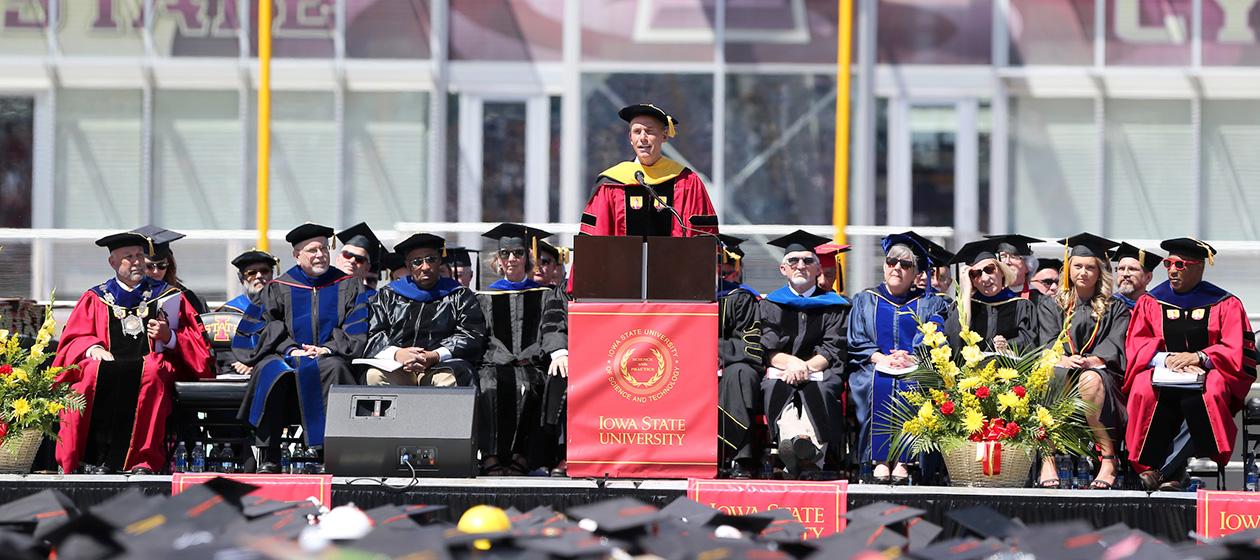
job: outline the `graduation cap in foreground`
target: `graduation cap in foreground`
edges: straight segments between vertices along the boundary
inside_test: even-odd
[[[572,518],[580,520],[579,525],[588,531],[600,533],[616,533],[636,529],[643,529],[667,517],[657,507],[633,498],[625,497],[593,504],[574,507],[567,511]]]
[[[365,250],[369,258],[372,270],[378,270],[380,265],[380,255],[384,247],[370,227],[363,221],[336,234],[336,238],[345,246],[355,246]]]
[[[1001,539],[1014,534],[1024,528],[1023,523],[1006,516],[989,507],[980,505],[947,512],[946,516],[956,522],[965,530],[964,534],[970,534],[982,538],[996,538]]]
[[[244,252],[231,260],[231,264],[242,271],[249,266],[256,264],[266,264],[274,268],[279,265],[279,259],[270,253],[255,248]]]
[[[0,506],[0,526],[7,526],[30,531],[35,539],[43,540],[78,517],[79,512],[69,497],[57,490],[47,489],[35,494],[29,495]]]
[[[1118,247],[1109,252],[1110,260],[1117,263],[1125,258],[1132,258],[1138,261],[1141,267],[1148,272],[1153,272],[1160,264],[1164,257],[1160,254],[1137,247],[1126,242],[1121,242]]]
[[[758,515],[731,515],[683,496],[676,499],[660,511],[660,515],[675,519],[691,525],[716,527],[726,525],[747,533],[759,534],[775,521],[775,517]]]
[[[101,247],[105,247],[112,251],[125,247],[136,246],[143,248],[148,256],[152,256],[156,253],[152,238],[130,231],[108,235],[96,240],[95,244]]]
[[[377,528],[385,527],[399,529],[411,529],[426,524],[433,513],[446,509],[446,505],[428,505],[416,504],[400,506],[387,504],[366,511],[365,513],[372,521]]]
[[[639,103],[624,107],[618,111],[618,117],[629,124],[635,117],[642,116],[649,116],[659,121],[665,128],[665,133],[667,138],[672,138],[676,136],[677,130],[677,125],[681,123],[662,109],[650,103]]]
[[[770,241],[769,244],[784,249],[786,253],[806,251],[817,254],[815,248],[826,243],[830,243],[829,239],[798,229],[793,232]]]
[[[1120,243],[1088,232],[1084,232],[1067,238],[1057,240],[1056,242],[1065,246],[1070,257],[1093,257],[1109,262],[1108,251]]]
[[[1206,260],[1209,265],[1214,264],[1214,257],[1217,252],[1213,247],[1205,242],[1192,238],[1183,237],[1170,239],[1161,242],[1160,247],[1169,252],[1170,255],[1175,255],[1196,260]]]
[[[937,543],[910,553],[910,557],[925,560],[978,560],[1011,550],[1010,546],[997,539],[991,539],[981,540],[973,538],[957,538]]]
[[[997,252],[1010,253],[1017,254],[1023,256],[1028,256],[1032,254],[1030,244],[1035,243],[1041,243],[1045,241],[1041,239],[1018,234],[1004,234],[1000,235],[986,235],[985,238],[997,242]]]
[[[307,222],[294,228],[287,233],[285,237],[285,241],[295,246],[306,241],[317,238],[331,238],[334,234],[333,228],[309,222]]]
[[[153,244],[153,250],[152,257],[163,258],[171,256],[170,243],[186,237],[184,234],[151,225],[143,226],[132,231],[145,237],[152,240]]]

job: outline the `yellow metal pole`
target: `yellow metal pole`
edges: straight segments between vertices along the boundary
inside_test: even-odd
[[[850,106],[853,12],[853,0],[838,0],[838,40],[836,78],[837,90],[835,116],[834,189],[833,206],[833,221],[836,241],[843,244],[846,239],[845,229],[848,224],[849,160],[850,124]]]
[[[258,55],[259,73],[257,119],[257,201],[256,205],[257,239],[257,247],[265,252],[269,250],[268,234],[269,226],[269,184],[271,89],[270,76],[272,21],[272,0],[260,0],[259,5]]]

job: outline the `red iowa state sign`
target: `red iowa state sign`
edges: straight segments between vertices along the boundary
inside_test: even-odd
[[[188,487],[206,482],[214,478],[223,477],[244,483],[259,486],[250,495],[278,501],[302,501],[314,496],[323,504],[329,504],[331,499],[331,487],[332,475],[262,474],[181,473],[180,473],[173,473],[171,491],[172,495],[178,494]]]
[[[569,306],[570,363],[567,456],[570,477],[712,478],[716,475],[717,439],[717,305],[713,303],[634,303],[574,303]]]
[[[819,539],[841,532],[844,527],[844,516],[847,511],[847,481],[821,482],[792,481],[786,482],[689,480],[687,494],[689,498],[732,515],[745,515],[777,509],[790,509],[795,519],[806,526],[805,539]]]
[[[1216,538],[1251,529],[1260,528],[1260,493],[1250,492],[1208,491],[1201,490],[1197,492],[1196,532],[1203,537]]]

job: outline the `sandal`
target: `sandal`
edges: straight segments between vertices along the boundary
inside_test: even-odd
[[[1063,489],[1062,482],[1059,478],[1054,478],[1050,479],[1045,479],[1037,481],[1037,487],[1043,489]]]
[[[1165,492],[1180,492],[1184,491],[1184,486],[1180,480],[1172,480],[1161,483],[1158,487],[1158,491]]]
[[[1142,483],[1143,488],[1149,492],[1153,492],[1157,490],[1161,489],[1163,480],[1160,472],[1154,468],[1140,473],[1138,475]]]
[[[1115,474],[1113,476],[1113,480],[1110,482],[1103,481],[1096,478],[1090,483],[1089,488],[1096,490],[1110,490],[1114,488],[1116,480]],[[1116,456],[1111,455],[1109,456],[1099,456],[1099,461],[1111,461],[1115,466]]]

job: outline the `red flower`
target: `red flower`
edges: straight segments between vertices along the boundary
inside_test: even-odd
[[[1014,438],[1020,433],[1021,429],[1019,425],[1014,422],[1010,422],[1012,423],[1007,424],[1004,434],[1006,438]]]
[[[947,416],[953,414],[955,410],[955,405],[951,401],[947,401],[941,405],[940,408],[942,414]]]
[[[4,365],[0,365],[0,375],[8,375],[12,373],[13,369],[11,365],[7,364],[2,364]]]
[[[3,441],[8,431],[9,426],[8,426],[7,422],[0,421],[0,441]]]
[[[1012,390],[1014,394],[1015,394],[1020,398],[1024,398],[1026,395],[1026,389],[1022,386],[1015,386]]]
[[[1039,441],[1045,440],[1048,434],[1045,428],[1040,426],[1036,428],[1034,434],[1035,438]]]
[[[990,389],[986,386],[981,386],[975,389],[975,396],[979,398],[987,398],[990,394]]]

